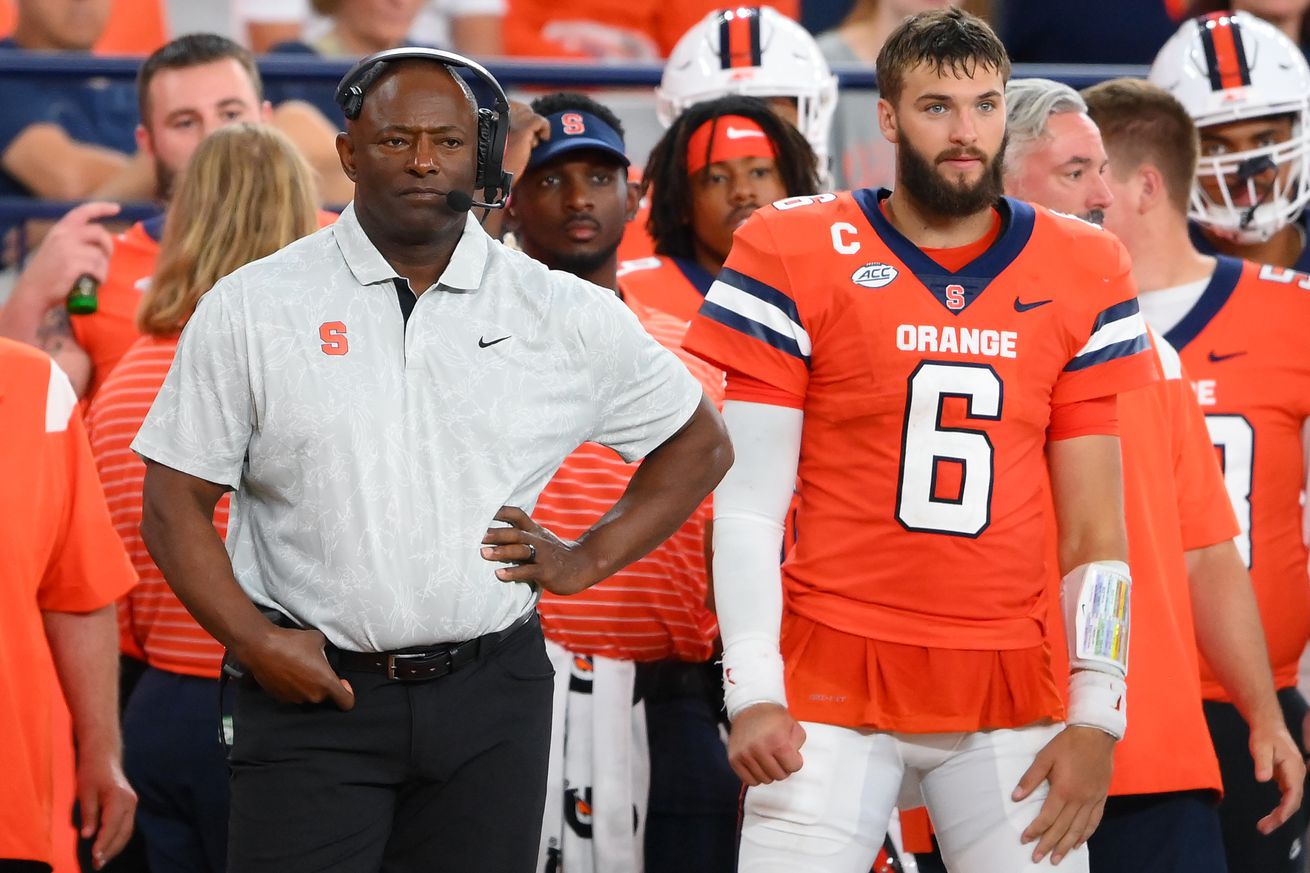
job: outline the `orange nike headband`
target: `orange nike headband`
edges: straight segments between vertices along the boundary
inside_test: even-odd
[[[687,161],[688,175],[693,174],[710,164],[737,158],[750,157],[775,158],[777,153],[773,143],[761,127],[754,120],[738,115],[725,115],[708,120],[693,133],[688,142]]]

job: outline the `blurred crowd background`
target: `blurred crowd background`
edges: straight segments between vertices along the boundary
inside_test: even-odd
[[[331,98],[336,78],[354,58],[405,43],[451,49],[488,63],[494,72],[520,67],[510,79],[515,96],[526,99],[559,85],[591,82],[597,96],[623,120],[629,154],[639,166],[662,130],[654,111],[654,82],[678,38],[720,4],[712,0],[561,0],[26,0],[0,0],[0,74],[6,81],[0,118],[0,198],[151,200],[157,189],[150,161],[139,160],[134,135],[138,117],[131,75],[83,78],[55,59],[49,70],[6,63],[6,57],[64,52],[142,58],[174,37],[190,33],[219,33],[258,54],[281,130],[289,133],[318,173],[323,202],[340,204],[349,198],[350,186],[338,172],[330,135],[343,121]],[[1109,65],[1146,65],[1184,18],[1221,8],[1215,0],[968,0],[958,4],[992,22],[1018,64],[1083,66],[1041,71],[1056,77],[1103,78],[1118,72]],[[832,163],[836,188],[882,185],[890,179],[891,148],[880,147],[870,100],[873,62],[887,33],[908,14],[947,4],[948,0],[781,0],[771,5],[815,35],[825,58],[842,83],[842,105],[835,115]],[[34,166],[7,152],[24,128],[46,119],[62,127],[73,141],[97,151],[57,155],[47,146]],[[1240,0],[1230,5],[1271,21],[1305,48],[1308,21],[1305,0]],[[533,88],[533,69],[542,72],[541,88]],[[647,86],[614,88],[634,78]]]

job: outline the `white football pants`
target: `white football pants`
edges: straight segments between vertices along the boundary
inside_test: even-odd
[[[1020,844],[1021,833],[1037,816],[1048,790],[1046,783],[1020,803],[1013,802],[1010,795],[1040,749],[1064,727],[1058,724],[982,732],[914,735],[872,732],[803,721],[807,739],[801,751],[805,763],[799,771],[779,782],[749,788],[746,792],[738,873],[869,873],[899,798],[914,806],[921,788],[945,862],[952,873],[1017,873],[1053,869],[1067,873],[1088,873],[1087,846],[1071,851],[1055,869],[1048,854],[1039,865],[1030,860],[1036,843]]]

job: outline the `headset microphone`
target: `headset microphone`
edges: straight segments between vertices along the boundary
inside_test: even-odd
[[[463,213],[469,211],[473,205],[473,200],[470,194],[461,190],[452,190],[446,194],[446,200],[448,208],[457,213]]]
[[[491,209],[499,209],[504,207],[508,200],[508,196],[503,194],[493,202],[486,202],[473,199],[471,195],[462,191],[451,191],[446,194],[447,207],[456,212],[466,212],[472,208]]]

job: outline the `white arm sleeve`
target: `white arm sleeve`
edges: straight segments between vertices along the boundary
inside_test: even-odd
[[[713,570],[718,619],[724,646],[725,698],[729,719],[752,703],[771,702],[786,706],[782,661],[779,649],[783,598],[780,563],[785,518],[793,495],[797,473],[803,418],[801,410],[773,405],[729,400],[724,404],[723,415],[734,447],[735,462],[714,493]]]

